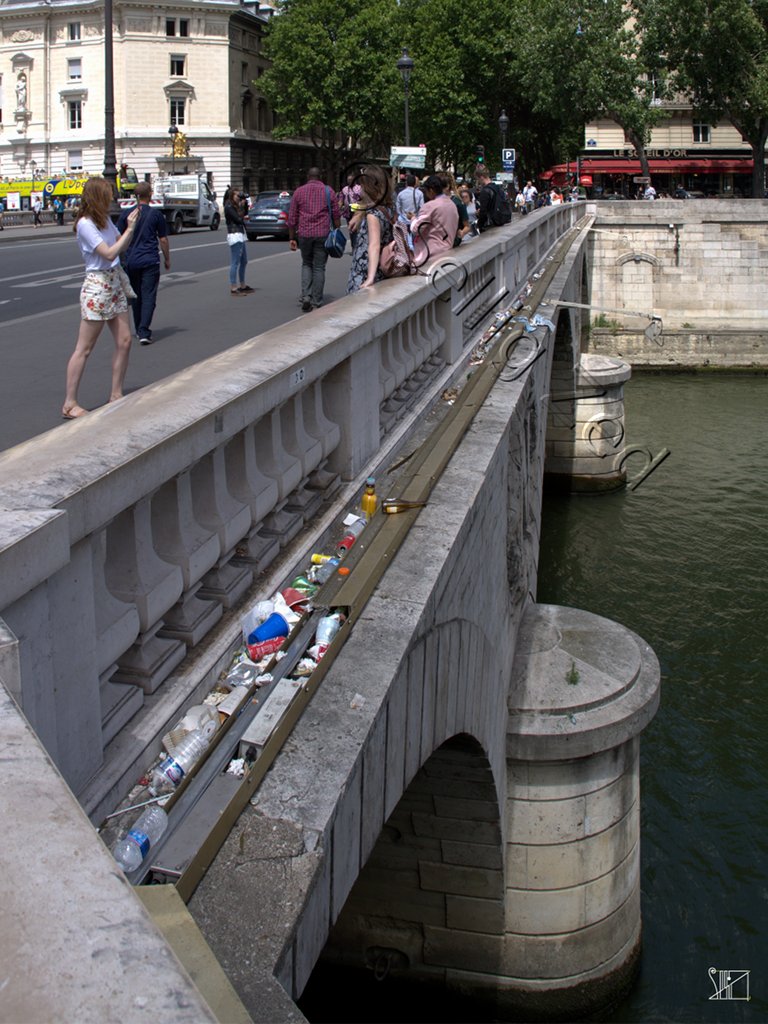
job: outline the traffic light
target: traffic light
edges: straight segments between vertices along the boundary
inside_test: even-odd
[[[476,145],[475,150],[476,160],[480,163],[484,163],[485,159],[485,150],[483,145]]]

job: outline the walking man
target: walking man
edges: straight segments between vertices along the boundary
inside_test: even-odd
[[[34,218],[33,225],[35,228],[42,227],[41,214],[43,207],[41,199],[37,197],[32,206]]]
[[[538,191],[531,181],[528,180],[523,190],[526,212],[528,213],[532,212],[535,206]]]
[[[332,227],[338,228],[340,223],[339,208],[335,192],[322,182],[320,168],[314,167],[309,169],[306,183],[295,191],[291,201],[288,218],[290,245],[292,251],[299,250],[302,258],[301,279],[301,307],[304,312],[322,305],[325,280],[325,267],[328,256],[323,244]]]
[[[150,207],[149,203],[152,193],[151,185],[147,182],[139,182],[135,188],[139,215],[135,223],[132,242],[124,252],[123,262],[136,297],[132,302],[134,322],[138,339],[141,345],[152,344],[151,323],[155,308],[160,276],[160,251],[163,255],[165,269],[170,270],[170,254],[165,217],[160,210]],[[118,225],[118,230],[123,232],[130,211],[126,210],[121,216]]]

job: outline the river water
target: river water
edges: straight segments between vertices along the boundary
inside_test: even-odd
[[[545,503],[538,600],[580,607],[619,621],[646,638],[662,664],[661,710],[642,738],[642,896],[644,936],[641,975],[630,998],[611,1019],[615,1021],[768,1021],[768,691],[766,687],[768,616],[766,500],[768,476],[768,380],[763,376],[638,376],[625,387],[628,444],[645,443],[653,453],[669,447],[671,455],[635,489],[597,498],[548,498]],[[749,972],[749,1001],[709,1000],[715,991],[708,972],[712,969]],[[629,465],[630,475],[639,473],[645,459],[635,455]],[[732,994],[745,994],[743,981]]]
[[[758,376],[640,375],[625,386],[627,443],[646,445],[655,455],[667,447],[671,453],[638,487],[598,497],[546,497],[537,600],[577,607],[617,620],[643,636],[654,648],[662,669],[662,706],[642,739],[642,896],[644,939],[640,974],[630,997],[606,1019],[612,1022],[768,1022],[768,694],[766,683],[768,533],[766,515],[768,468],[768,379]],[[480,1021],[488,1019],[436,992],[416,1002],[406,990],[386,992],[388,985],[360,987],[350,977],[318,969],[301,1006],[311,1021]],[[734,985],[733,996],[744,996],[747,981],[751,999],[715,1000],[709,968],[750,975]],[[628,463],[630,477],[639,475],[646,460],[637,454]]]

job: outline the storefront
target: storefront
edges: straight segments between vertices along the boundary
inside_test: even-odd
[[[753,161],[742,152],[708,150],[705,157],[700,151],[679,149],[665,150],[648,149],[648,159],[652,183],[658,195],[673,195],[675,190],[681,188],[708,196],[735,197],[751,196],[751,180]],[[640,163],[632,151],[617,150],[605,155],[592,153],[573,162],[554,166],[540,175],[542,181],[561,186],[571,183],[578,177],[581,183],[589,188],[590,195],[596,198],[611,194],[619,194],[633,199],[642,189],[642,184],[633,180],[642,175]]]

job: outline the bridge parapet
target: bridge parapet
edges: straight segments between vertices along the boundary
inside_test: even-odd
[[[483,236],[457,252],[451,263],[462,272],[387,282],[255,338],[79,420],[0,455],[0,614],[15,641],[14,672],[4,680],[87,812],[97,817],[129,789],[141,759],[159,751],[159,738],[183,707],[210,686],[237,633],[232,610],[258,573],[273,561],[345,479],[351,481],[374,456],[387,435],[431,385],[440,369],[460,359],[480,320],[508,292],[520,287],[559,235],[586,212],[578,203],[519,221],[513,228]]]

